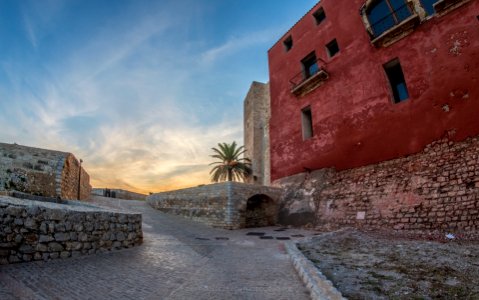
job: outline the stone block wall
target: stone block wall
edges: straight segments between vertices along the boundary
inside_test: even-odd
[[[61,199],[87,199],[90,195],[91,191],[91,187],[89,183],[90,178],[87,172],[80,166],[80,162],[71,154],[69,152],[66,156],[62,169],[60,185],[61,185]],[[78,194],[78,190],[80,187],[80,194]],[[80,185],[78,184],[80,180]],[[80,198],[77,196],[80,195]]]
[[[50,197],[60,197],[63,199],[78,199],[79,161],[70,153],[30,147],[14,144],[10,144],[0,143],[0,190],[14,190],[35,195]],[[80,194],[80,199],[85,199],[89,197],[91,190],[88,173],[81,167]]]
[[[0,264],[5,264],[38,260],[44,260],[84,255],[115,249],[127,248],[141,244],[142,240],[141,214],[123,213],[107,210],[74,202],[69,205],[49,203],[0,196]]]
[[[242,183],[236,182],[224,182],[219,183],[178,190],[153,194],[147,197],[147,202],[153,207],[161,211],[187,217],[193,220],[201,222],[214,227],[233,229],[245,227],[247,203],[248,199],[256,195],[266,195],[271,199],[272,205],[276,206],[278,197],[281,193],[280,189]]]
[[[375,229],[389,229],[425,232],[433,231],[446,232],[454,232],[465,236],[472,235],[479,230],[479,136],[457,143],[444,139],[434,142],[426,147],[421,153],[368,166],[337,172],[331,169],[325,169],[284,178],[277,180],[274,184],[284,188],[281,203],[280,222],[287,224],[293,222],[301,223],[297,217],[303,214],[303,224],[309,222],[315,225],[324,225],[336,227],[352,226]]]
[[[244,156],[251,160],[252,166],[252,175],[245,179],[247,183],[263,185],[270,185],[270,178],[269,121],[271,116],[270,107],[270,98],[269,83],[264,84],[259,82],[253,82],[244,101],[244,143],[246,152]]]
[[[64,153],[56,151],[49,151],[41,149],[26,147],[14,144],[6,144],[0,143],[0,190],[15,190],[48,197],[57,197],[57,189],[56,180],[58,176],[57,170],[59,162],[63,160]]]

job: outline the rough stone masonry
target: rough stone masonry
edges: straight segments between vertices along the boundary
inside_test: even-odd
[[[278,206],[278,199],[281,193],[281,189],[237,182],[224,182],[220,183],[212,184],[166,192],[158,193],[153,194],[147,197],[148,204],[155,208],[164,212],[183,216],[202,223],[215,227],[230,229],[235,229],[248,227],[274,225],[276,223]]]
[[[373,229],[390,229],[423,232],[450,232],[467,237],[477,235],[479,228],[479,136],[457,143],[444,139],[434,142],[426,147],[423,152],[403,158],[395,159],[363,167],[338,172],[332,169],[325,169],[283,178],[274,183],[286,189],[282,196],[279,222],[285,224],[303,225],[307,223],[337,227],[350,226]]]
[[[44,260],[92,254],[108,250],[126,248],[141,244],[142,238],[141,213],[128,213],[112,211],[73,201],[68,204],[58,204],[6,197],[0,196],[0,264],[5,264],[38,260]]]
[[[0,191],[5,190],[14,190],[35,195],[50,197],[59,197],[63,199],[84,199],[88,198],[91,192],[91,186],[89,182],[90,177],[80,164],[73,154],[64,152],[30,147],[14,144],[10,144],[0,143]]]

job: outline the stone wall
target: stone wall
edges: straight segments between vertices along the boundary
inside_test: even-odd
[[[70,153],[30,147],[14,144],[10,144],[0,143],[0,190],[15,190],[26,193],[48,197],[60,197],[63,199],[78,199],[79,161]],[[80,194],[80,199],[85,199],[89,197],[91,189],[89,182],[89,174],[81,167]]]
[[[94,195],[106,197],[116,198],[130,200],[146,200],[147,195],[129,191],[121,189],[96,188],[95,188],[93,188],[91,193]]]
[[[269,128],[270,110],[270,99],[269,84],[265,84],[257,82],[253,82],[244,101],[244,143],[246,152],[245,156],[251,160],[252,166],[252,175],[245,179],[247,183],[266,185],[270,184]]]
[[[368,166],[337,172],[330,169],[325,169],[284,178],[275,181],[275,185],[283,187],[285,191],[281,200],[280,222],[285,224],[292,223],[299,225],[308,223],[338,227],[343,226],[353,226],[367,228],[387,228],[396,230],[453,232],[464,235],[474,234],[479,228],[479,136],[455,143],[444,138],[427,146],[421,153]]]
[[[37,260],[44,260],[91,254],[108,250],[126,248],[141,244],[142,240],[141,214],[121,213],[107,210],[73,201],[69,205],[49,203],[0,196],[0,264],[4,264]]]
[[[242,183],[236,182],[224,182],[220,183],[207,185],[167,192],[153,194],[147,197],[147,202],[153,207],[164,212],[184,216],[211,226],[232,229],[247,227],[246,220],[247,203],[249,199],[256,195],[265,195],[268,200],[270,205],[277,209],[277,200],[281,193],[280,189]]]
[[[80,163],[72,154],[68,153],[66,156],[61,176],[61,199],[86,199],[90,196],[91,191],[91,187],[89,183],[90,178],[87,172],[81,166],[81,175],[80,172]],[[80,188],[80,197],[78,198],[78,188]],[[80,187],[78,183],[80,179]]]

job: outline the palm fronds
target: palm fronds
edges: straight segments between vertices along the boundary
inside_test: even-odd
[[[251,163],[249,159],[241,157],[245,152],[244,146],[237,147],[237,143],[233,141],[231,144],[223,143],[219,143],[217,148],[213,147],[212,149],[215,154],[210,156],[219,160],[210,164],[211,165],[215,165],[210,172],[212,182],[227,181],[239,181],[244,179],[247,175],[251,174]]]

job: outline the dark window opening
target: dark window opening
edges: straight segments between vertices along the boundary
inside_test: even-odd
[[[313,131],[312,114],[310,106],[307,107],[303,109],[302,110],[302,126],[303,140],[305,140],[309,139],[313,137]]]
[[[339,52],[339,46],[336,40],[337,39],[334,39],[326,45],[327,50],[328,54],[329,57],[333,57],[335,55]]]
[[[428,16],[435,14],[435,10],[434,9],[433,4],[437,2],[439,0],[420,0],[422,5],[422,6],[426,12]]]
[[[367,15],[369,21],[371,25],[371,28],[375,37],[379,36],[386,31],[400,23],[412,15],[410,8],[405,0],[382,0],[375,2],[372,6],[368,8]]]
[[[478,21],[479,19],[479,14],[477,17]]]
[[[291,36],[290,36],[286,38],[283,42],[284,47],[286,52],[288,52],[293,46],[293,41]]]
[[[326,15],[324,9],[322,7],[317,10],[317,11],[313,13],[313,18],[314,16],[317,25],[318,25],[323,22],[326,18]]]
[[[408,99],[409,96],[403,72],[400,63],[398,59],[394,59],[394,60],[384,65],[384,68],[390,84],[393,93],[393,97],[394,103],[398,103]]]
[[[304,78],[308,78],[315,74],[319,71],[319,69],[316,56],[314,52],[312,52],[301,61],[303,68],[303,72]]]

